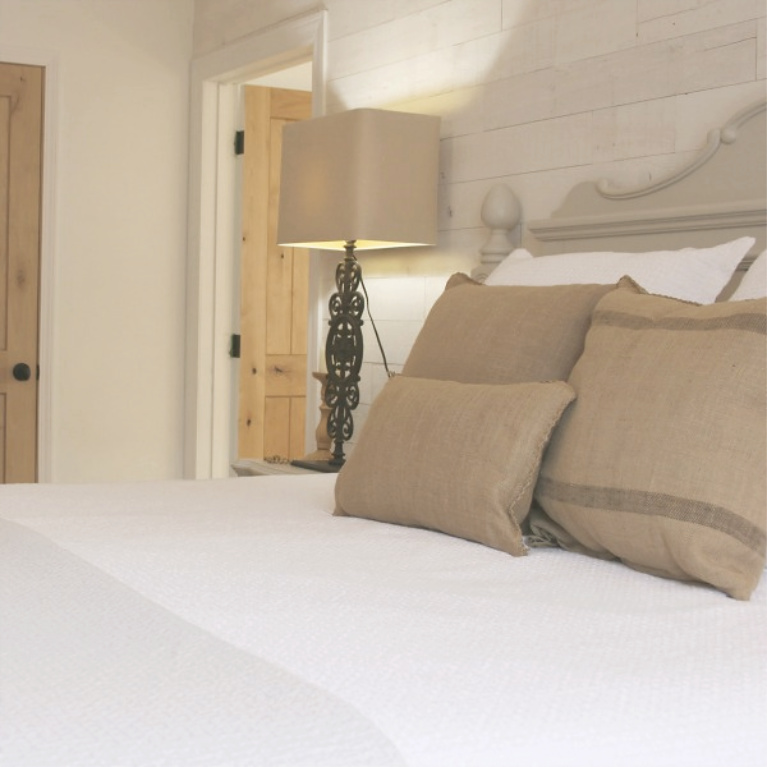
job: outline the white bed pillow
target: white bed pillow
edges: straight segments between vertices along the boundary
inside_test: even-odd
[[[743,237],[736,240],[709,248],[687,248],[676,251],[662,251],[641,253],[591,252],[538,257],[532,259],[508,258],[501,262],[485,281],[487,285],[613,284],[626,274],[650,293],[701,303],[713,303],[755,241],[753,237]]]
[[[759,298],[767,296],[767,250],[761,253],[751,265],[744,275],[740,283],[729,300],[733,301]]]

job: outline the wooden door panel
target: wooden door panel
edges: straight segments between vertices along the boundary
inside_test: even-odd
[[[307,309],[309,305],[309,252],[305,249],[292,248],[293,286],[291,301],[292,305],[291,332],[290,348],[293,354],[306,356],[308,351],[308,313]]]
[[[5,394],[0,391],[0,483],[5,483],[6,449],[5,450],[6,441],[6,437],[5,437],[7,429],[6,422],[6,402],[7,398]]]
[[[306,416],[306,396],[290,397],[290,424],[289,428],[290,438],[290,456],[301,456],[305,455],[305,438]]]
[[[0,298],[0,308],[4,308],[7,300],[8,286],[8,264],[9,192],[10,151],[7,151],[11,144],[11,99],[3,93],[0,97]],[[0,314],[0,350],[7,351],[7,312],[3,310]]]
[[[305,419],[306,397],[267,397],[265,401],[265,419],[266,425],[264,441],[264,456],[282,458],[303,453],[305,437]]]
[[[265,128],[263,115],[270,112],[270,98],[265,90],[246,88],[244,93],[246,120],[245,131],[247,148],[243,158],[242,181],[243,223],[241,254],[241,281],[240,310],[241,336],[238,421],[238,457],[262,458],[265,454],[263,437],[265,421],[264,405],[265,389],[263,339],[266,333],[266,320],[265,303],[261,293],[266,282],[266,225],[269,205],[268,190],[264,182],[264,163],[257,160],[269,154],[269,132]]]
[[[290,354],[292,271],[292,249],[277,246],[276,236],[268,239],[266,256],[267,260],[266,304],[267,318],[266,354]],[[276,119],[272,113],[270,121],[269,170],[268,180],[269,195],[268,229],[276,235],[278,215],[282,136],[282,130],[287,121],[283,119]],[[271,108],[274,109],[274,99],[270,99]]]
[[[308,252],[302,249],[280,248],[269,253],[267,257],[266,318],[268,330],[266,340],[266,354],[306,354],[308,315]]]
[[[267,355],[266,360],[265,377],[266,375],[265,392],[267,397],[283,396],[284,397],[305,396],[307,368],[305,355]]]
[[[271,116],[275,118],[290,121],[305,120],[311,118],[311,94],[307,92],[285,89],[273,88],[269,90]]]
[[[274,397],[267,397],[264,403],[264,457],[287,458],[290,449],[289,432],[282,427],[290,420],[290,402],[288,398]]]
[[[243,162],[243,241],[241,253],[241,347],[238,425],[238,458],[282,457],[293,458],[304,455],[304,438],[308,304],[308,251],[278,247],[276,240],[278,212],[282,130],[288,122],[310,117],[311,95],[304,92],[248,86],[245,90],[245,152]]]
[[[0,421],[0,482],[34,482],[37,474],[37,388],[39,295],[40,213],[42,158],[43,67],[0,63],[0,399],[2,403]],[[17,363],[28,366],[29,374],[26,380],[18,380],[12,373]]]
[[[270,239],[267,251],[267,282],[266,289],[267,311],[267,354],[306,354],[309,263],[308,250],[281,247],[276,244],[279,198],[279,175],[282,147],[282,128],[290,121],[282,119],[271,119],[269,199],[269,229],[275,233],[275,237]]]

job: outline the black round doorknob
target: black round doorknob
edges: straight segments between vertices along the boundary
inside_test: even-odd
[[[25,363],[18,363],[12,368],[12,373],[15,380],[20,381],[28,381],[31,377],[31,371],[30,366]]]

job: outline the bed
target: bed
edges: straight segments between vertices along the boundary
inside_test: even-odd
[[[402,374],[386,384],[342,473],[96,485],[0,486],[0,763],[1,767],[312,766],[498,767],[762,766],[767,758],[767,598],[765,578],[765,275],[764,135],[763,103],[741,111],[708,142],[705,158],[646,189],[621,190],[595,184],[574,190],[551,220],[527,223],[521,249],[478,268],[485,283],[455,275],[425,322]],[[602,276],[607,265],[629,275],[582,283],[582,274]]]

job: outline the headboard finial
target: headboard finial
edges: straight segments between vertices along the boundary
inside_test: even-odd
[[[480,250],[480,266],[473,270],[472,275],[475,279],[482,280],[491,272],[496,265],[512,251],[513,247],[510,237],[511,232],[517,227],[521,219],[521,206],[519,200],[509,186],[500,182],[493,185],[484,198],[481,210],[481,219],[490,231],[488,238]]]

